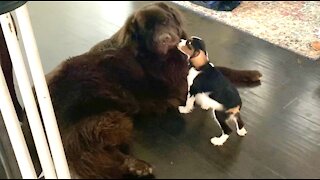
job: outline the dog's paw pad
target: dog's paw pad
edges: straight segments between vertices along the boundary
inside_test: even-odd
[[[223,135],[219,137],[215,137],[211,138],[211,143],[216,146],[220,146],[224,144],[228,138],[229,136],[230,135],[223,134]]]
[[[242,129],[238,130],[237,129],[237,134],[240,136],[245,136],[247,134],[247,130],[243,127]]]
[[[139,160],[132,158],[130,158],[125,161],[127,162],[125,162],[128,167],[128,169],[130,173],[131,174],[138,177],[148,176],[152,175],[153,170],[151,166],[147,163],[141,160]]]
[[[208,110],[210,107],[211,106],[205,105],[201,105],[201,108],[205,110]]]
[[[178,108],[180,113],[185,113],[183,114],[187,113],[190,113],[192,111],[190,110],[192,109],[188,108],[182,106],[178,106],[180,107]]]

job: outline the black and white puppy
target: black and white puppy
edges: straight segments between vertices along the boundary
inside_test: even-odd
[[[240,136],[245,136],[247,132],[241,119],[240,114],[242,103],[239,93],[229,80],[225,78],[221,72],[217,69],[209,61],[204,42],[201,38],[194,36],[187,40],[182,39],[177,48],[182,52],[187,55],[191,67],[187,78],[188,82],[188,94],[186,106],[180,106],[178,110],[182,113],[188,113],[192,111],[195,103],[199,104],[204,110],[212,109],[213,115],[218,121],[222,131],[222,135],[219,137],[213,137],[210,142],[215,145],[223,145],[228,138],[232,131],[228,125],[226,120],[232,120],[236,123],[237,134]]]

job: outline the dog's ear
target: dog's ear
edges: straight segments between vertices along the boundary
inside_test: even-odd
[[[140,32],[139,28],[140,30],[137,20],[135,13],[133,16],[129,18],[130,20],[130,26],[129,24],[128,29],[127,31],[129,35],[130,33],[131,39],[132,41],[136,41],[140,40],[137,38],[139,38],[138,33]]]
[[[165,3],[161,2],[157,2],[159,3],[155,3],[155,4],[171,14],[177,24],[178,25],[182,28],[183,28],[183,25],[184,19],[181,12],[177,9],[169,6]],[[181,36],[180,38],[184,39],[188,39],[188,36],[185,30],[183,29],[180,29],[181,33],[180,31]]]
[[[183,17],[181,13],[178,9],[171,7],[164,3],[159,3],[159,6],[165,10],[166,11],[170,13],[173,17],[178,25],[182,26],[183,24],[183,19],[182,19]]]
[[[206,46],[204,41],[202,40],[200,44],[202,49],[205,53],[206,55],[207,53]]]
[[[123,45],[130,44],[132,40],[133,41],[136,40],[136,34],[138,30],[138,26],[136,21],[135,14],[132,14],[126,21],[124,26],[114,35],[116,37],[116,41],[118,42],[119,47],[123,47]]]
[[[162,8],[167,11],[169,10],[169,6],[165,3],[163,2],[157,2],[153,4],[161,8]]]
[[[192,41],[191,42],[193,47],[196,49],[202,50],[206,55],[207,53],[206,46],[204,40],[203,41],[200,37],[194,36],[191,37]]]
[[[188,35],[187,35],[186,31],[183,26],[184,26],[183,21],[184,23],[184,19],[180,11],[179,10],[172,7],[169,7],[169,10],[174,18],[177,24],[179,25],[180,29],[181,38],[186,39],[188,39]]]

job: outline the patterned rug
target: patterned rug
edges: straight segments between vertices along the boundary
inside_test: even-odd
[[[240,5],[231,12],[221,11],[217,11],[203,7],[187,1],[172,1],[175,3],[182,6],[226,24],[251,34],[257,37],[284,48],[307,57],[310,59],[315,60],[319,59],[320,55],[320,50],[316,50],[309,45],[315,41],[320,41],[320,1],[246,1],[242,1]]]

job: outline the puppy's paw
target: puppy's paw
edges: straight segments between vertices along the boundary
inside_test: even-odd
[[[202,103],[201,108],[205,110],[209,110],[210,108],[210,106],[205,104],[203,104]]]
[[[184,106],[179,106],[179,108],[178,108],[180,113],[185,113],[183,114],[189,113],[193,110],[189,108]]]
[[[237,130],[237,134],[240,136],[245,136],[247,134],[247,130],[243,127],[242,129]]]
[[[230,135],[224,134],[223,135],[219,137],[215,137],[211,138],[211,143],[216,146],[221,146],[225,143],[229,136]]]

